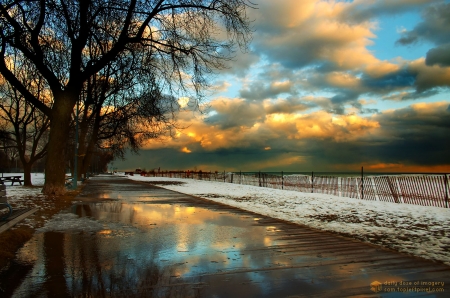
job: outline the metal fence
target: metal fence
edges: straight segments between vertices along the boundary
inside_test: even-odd
[[[373,176],[349,177],[321,176],[307,175],[276,175],[259,172],[253,174],[243,173],[171,171],[154,172],[141,173],[141,175],[156,177],[164,177],[192,179],[230,183],[297,191],[303,192],[329,194],[339,196],[359,199],[400,203],[449,208],[449,174],[432,174]]]

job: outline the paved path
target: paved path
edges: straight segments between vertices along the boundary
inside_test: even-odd
[[[50,231],[36,236],[31,243],[40,254],[31,269],[26,257],[33,253],[31,248],[25,249],[19,254],[17,267],[19,271],[21,263],[27,264],[27,273],[14,276],[26,276],[11,293],[18,296],[25,294],[36,296],[46,293],[76,296],[85,295],[96,296],[108,294],[114,297],[350,297],[447,297],[450,290],[450,267],[445,265],[395,252],[330,233],[320,231],[157,187],[144,182],[135,182],[121,177],[100,177],[90,180],[79,199],[80,203],[73,207],[72,212],[80,216],[71,228],[58,232]],[[83,228],[77,231],[77,224]],[[100,228],[95,228],[100,222]]]

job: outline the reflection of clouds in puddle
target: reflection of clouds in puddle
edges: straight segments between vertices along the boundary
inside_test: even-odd
[[[180,241],[178,238],[179,242],[176,244],[176,248],[178,252],[188,252],[189,250],[188,246],[186,242],[180,242]]]
[[[80,232],[96,233],[101,236],[106,237],[128,237],[134,235],[138,230],[137,228],[132,226],[121,223],[95,220],[87,217],[79,217],[78,215],[71,213],[60,213],[55,215],[42,227],[36,230],[37,233],[44,233],[52,231],[59,232],[79,233]]]
[[[58,227],[58,231],[64,230],[57,222],[66,221],[66,248],[73,247],[65,254],[74,256],[74,263],[70,265],[75,275],[82,274],[85,269],[79,268],[77,264],[82,258],[78,251],[72,249],[79,245],[81,234],[74,234],[69,232],[84,230],[89,226],[92,237],[96,237],[96,245],[91,251],[107,252],[106,255],[117,255],[113,259],[105,258],[96,260],[105,271],[114,272],[125,263],[137,270],[152,260],[152,256],[158,255],[159,265],[169,271],[173,282],[183,279],[206,274],[266,267],[264,268],[286,267],[292,265],[292,259],[283,254],[274,255],[265,253],[256,257],[248,250],[262,245],[266,247],[275,245],[279,242],[274,236],[280,230],[275,226],[259,226],[254,224],[259,218],[232,215],[200,208],[163,204],[142,204],[118,202],[84,204],[80,209],[85,217],[79,217],[74,214],[61,214],[51,220],[46,229]],[[271,278],[283,278],[282,272],[275,271],[270,273],[243,273],[254,283],[264,282]],[[129,237],[126,243],[119,239]],[[163,263],[162,259],[169,261]],[[84,234],[87,238],[90,234]]]
[[[37,229],[37,233],[42,233],[50,231],[80,231],[93,232],[98,231],[103,229],[103,226],[98,221],[90,219],[86,217],[79,217],[75,214],[69,213],[61,213],[55,215],[41,228]]]
[[[108,235],[112,233],[112,231],[110,230],[102,230],[100,231],[96,234],[103,235]]]
[[[210,247],[213,249],[220,251],[223,251],[232,248],[232,244],[233,245],[231,241],[216,241],[218,242],[213,242]]]
[[[269,237],[264,237],[263,242],[265,247],[266,246],[270,246],[274,245],[273,239]]]

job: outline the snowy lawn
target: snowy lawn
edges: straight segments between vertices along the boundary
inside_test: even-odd
[[[354,199],[340,197],[332,195],[306,193],[227,183],[160,177],[127,176],[131,179],[149,182],[165,188],[183,193],[189,194],[272,217],[285,220],[323,230],[335,232],[365,241],[428,259],[441,261],[450,266],[450,209]],[[161,183],[157,181],[165,181],[173,183]]]
[[[42,194],[42,188],[45,181],[45,177],[43,173],[31,173],[31,179],[33,186],[30,187],[16,184],[11,186],[9,182],[5,182],[8,202],[14,209],[30,208],[34,208],[36,207],[40,209],[38,212],[22,221],[15,226],[16,227],[26,226],[33,229],[41,226],[48,221],[51,215],[52,211],[58,209],[61,204],[61,199],[54,197],[48,197]],[[23,180],[23,173],[4,173],[3,176],[22,176]]]
[[[43,173],[32,173],[31,175],[32,187],[27,187],[20,185],[16,183],[11,187],[10,182],[5,183],[7,192],[8,202],[12,207],[17,209],[31,207],[45,207],[46,202],[45,197],[41,192],[44,184],[45,179]],[[23,181],[23,173],[4,173],[3,176],[21,176]],[[38,203],[44,204],[38,206]],[[34,200],[30,200],[31,197]]]

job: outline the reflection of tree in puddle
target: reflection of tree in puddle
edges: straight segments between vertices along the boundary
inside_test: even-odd
[[[75,297],[101,297],[105,296],[114,297],[198,297],[204,284],[192,278],[184,279],[176,275],[176,266],[162,267],[154,263],[155,255],[149,255],[144,259],[136,260],[115,250],[111,251],[104,251],[105,249],[97,237],[84,234],[65,234],[54,232],[47,232],[44,237],[45,269],[46,277],[44,282],[35,294],[45,293],[49,296],[60,297],[68,296]]]
[[[116,270],[111,270],[106,278],[109,286],[107,292],[113,297],[199,297],[205,284],[191,278],[187,279],[180,278],[173,273],[173,268],[168,267],[162,268],[154,263],[150,263],[143,266],[138,265],[133,262],[125,260],[125,264],[122,263],[120,267]],[[104,293],[102,290],[92,295]],[[76,295],[79,293],[73,293]]]

